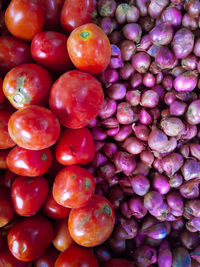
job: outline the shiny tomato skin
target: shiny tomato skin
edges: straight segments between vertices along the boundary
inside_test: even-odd
[[[44,28],[47,30],[54,30],[59,29],[60,23],[60,18],[63,5],[65,0],[42,0],[44,8],[45,8],[45,24]]]
[[[102,267],[134,267],[130,262],[124,259],[116,258],[114,258],[110,260],[105,263],[104,263]]]
[[[76,0],[76,4],[72,3],[74,2],[70,0],[65,0],[64,5],[62,9],[61,16],[61,24],[64,30],[68,33],[72,32],[74,29],[84,24],[92,22],[92,18],[94,10],[94,0]]]
[[[70,233],[75,242],[83,246],[88,247],[92,247],[98,245],[102,243],[107,239],[108,239],[111,234],[112,233],[115,221],[115,216],[114,211],[110,203],[107,199],[102,196],[98,195],[94,195],[91,201],[85,206],[81,208],[71,210],[68,223]]]
[[[22,148],[18,146],[15,146],[9,153],[7,157],[7,160],[8,168],[15,173],[22,176],[27,176],[32,177],[39,176],[47,172],[47,171],[50,167],[52,163],[52,153],[50,149],[48,148],[41,150],[30,150]]]
[[[32,178],[33,177],[26,177],[18,176],[20,177],[16,178],[11,188],[11,197],[13,205],[14,208],[17,214],[21,216],[32,216],[36,214],[39,210],[43,204],[47,196],[48,192],[48,183],[46,179],[44,177],[40,176]]]
[[[87,249],[82,247],[74,246],[73,246],[68,249],[62,252],[57,259],[55,265],[55,267],[97,267],[99,266],[96,257]]]
[[[63,219],[55,221],[55,236],[53,242],[53,244],[57,250],[61,251],[61,252],[67,249],[73,245],[75,243],[72,238],[69,232],[68,225],[68,218],[64,218],[66,219]]]
[[[67,129],[63,130],[61,135],[57,143],[56,144],[56,158],[58,162],[64,165],[86,164],[87,164],[92,161],[94,157],[95,149],[94,144],[93,137],[91,133],[88,128],[84,127],[83,128],[77,129]]]
[[[2,227],[8,224],[12,219],[14,215],[14,212],[11,201],[7,199],[3,198],[0,198],[0,227]]]
[[[43,105],[47,103],[48,96],[50,89],[52,85],[52,80],[50,75],[45,69],[40,66],[36,64],[25,64],[17,66],[8,72],[4,78],[3,83],[3,91],[5,95],[13,106],[17,109],[23,108],[27,106],[36,104],[39,105]]]
[[[10,152],[10,149],[0,149],[0,169],[6,169],[4,170],[8,169],[7,160],[8,153]]]
[[[20,221],[15,224],[9,231],[7,237],[8,245],[11,252],[16,258],[22,261],[28,262],[33,260],[41,256],[51,243],[53,239],[54,233],[53,227],[51,223],[48,219],[40,215],[36,215],[28,218],[24,218]]]
[[[58,257],[60,253],[58,250],[57,250],[52,246],[50,246],[44,253],[44,254],[39,257],[39,258],[34,261],[34,263],[33,267],[54,267],[55,262]]]
[[[51,218],[56,219],[62,219],[68,217],[71,209],[64,207],[60,205],[55,201],[53,197],[52,190],[49,190],[49,193],[47,198],[43,206],[43,211],[45,215]]]
[[[0,73],[5,74],[13,68],[19,65],[28,63],[32,62],[30,44],[27,43],[23,41],[17,39],[11,36],[0,36]]]
[[[49,147],[55,143],[59,137],[60,133],[60,125],[56,117],[50,110],[43,107],[34,105],[31,105],[27,107],[19,110],[13,113],[10,118],[8,124],[8,130],[10,135],[13,140],[17,145],[26,149],[35,150],[40,150]]]
[[[43,29],[45,21],[45,13],[43,7],[40,2],[40,0],[12,0],[5,12],[5,22],[8,29],[11,33],[14,36],[20,39],[28,41],[32,40],[35,34],[39,32]]]
[[[8,247],[5,246],[1,251],[0,249],[0,267],[28,267],[27,264],[27,263],[20,261],[13,256],[9,250]]]
[[[17,177],[18,175],[15,173],[14,173],[8,169],[7,171],[6,169],[3,179],[3,184],[5,187],[10,189],[13,183]],[[6,160],[7,162],[7,157]]]
[[[65,207],[72,208],[79,208],[84,206],[90,201],[94,194],[95,188],[95,182],[94,178],[90,172],[88,170],[78,166],[69,166],[64,168],[56,175],[53,186],[53,196],[56,202],[61,205]]]
[[[101,28],[96,25],[92,23],[88,23],[90,24],[85,24],[75,29],[70,35],[67,41],[67,47],[70,58],[73,63],[79,70],[93,74],[98,74],[104,71],[108,65],[110,61],[111,53],[111,46],[108,38]]]
[[[75,129],[84,127],[93,119],[97,116],[101,109],[103,105],[104,97],[103,90],[98,80],[92,76],[92,75],[75,70],[73,70],[65,73],[54,83],[51,89],[49,99],[49,104],[51,109],[57,116],[61,124],[66,127]]]
[[[4,102],[5,98],[5,96],[3,92],[3,80],[0,76],[0,104],[2,104]]]
[[[58,32],[52,31],[44,31],[35,35],[31,43],[31,52],[32,56],[35,61],[36,62],[50,71],[61,72],[63,72],[71,68],[72,68],[72,63],[69,57],[68,52],[66,47],[66,43],[68,38],[63,34]]]
[[[8,122],[12,114],[12,112],[5,110],[0,110],[0,149],[5,149],[10,148],[16,145],[14,141],[11,138],[8,132]]]

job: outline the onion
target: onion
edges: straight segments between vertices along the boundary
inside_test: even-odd
[[[147,210],[144,206],[144,201],[142,197],[136,196],[130,199],[128,203],[130,211],[132,212],[132,216],[133,215],[137,218],[142,218],[147,214]]]
[[[123,64],[125,65],[119,69],[119,74],[121,79],[126,80],[128,80],[132,74],[133,72],[134,74],[134,70],[131,63],[127,62]]]
[[[149,2],[149,0],[136,0],[136,5],[138,8],[141,16],[146,16],[147,14],[147,5]]]
[[[113,161],[114,159],[114,163],[118,171],[122,171],[125,175],[129,176],[133,171],[136,167],[136,162],[134,156],[126,152],[118,151],[117,151],[114,156]]]
[[[178,220],[171,222],[171,227],[175,230],[179,231],[183,229],[185,225],[184,219],[183,218],[179,218]]]
[[[171,90],[173,86],[173,77],[171,75],[167,75],[163,77],[162,83],[163,87],[167,90]]]
[[[132,6],[131,4],[130,9],[127,10],[127,15],[126,13],[127,21],[128,23],[132,23],[137,22],[138,18],[139,20],[139,14],[140,16],[138,8],[133,5]]]
[[[153,127],[151,133],[149,135],[148,140],[148,144],[151,149],[155,151],[160,152],[164,151],[168,143],[168,139],[167,137],[162,131],[155,127]]]
[[[165,249],[165,250],[160,251],[158,255],[158,267],[171,267],[172,265],[172,253],[169,249]]]
[[[191,260],[190,256],[188,252],[185,248],[181,247],[177,247],[179,248],[175,248],[173,252],[173,259],[172,266],[174,267],[178,267],[182,266],[187,267],[191,267]]]
[[[143,234],[147,235],[147,236],[152,238],[155,239],[164,239],[170,232],[171,228],[169,223],[167,222],[165,222],[161,223],[163,222],[156,224],[147,228],[143,231]]]
[[[137,175],[137,176],[130,177],[130,181],[134,192],[135,192],[135,194],[139,196],[143,196],[146,195],[146,194],[149,190],[150,186],[150,182],[149,181],[145,176],[141,175]]]
[[[136,48],[135,44],[132,41],[128,40],[123,40],[120,45],[121,55],[121,57],[123,61],[127,61],[131,60],[132,57],[135,52]]]
[[[125,141],[122,146],[126,151],[134,155],[140,154],[144,149],[144,144],[140,140],[135,137],[128,137]]]
[[[98,0],[98,4],[97,5],[98,11],[101,16],[108,17],[113,17],[115,12],[116,7],[116,3],[115,0]]]
[[[184,164],[182,168],[181,167],[182,174],[185,180],[187,181],[195,178],[199,178],[200,176],[200,163],[195,160],[191,159],[188,159]]]
[[[156,80],[153,74],[152,74],[148,72],[144,74],[143,78],[143,82],[144,86],[149,87],[147,88],[152,87],[155,85]]]
[[[171,51],[167,46],[159,46],[155,54],[155,61],[159,68],[160,67],[162,69],[170,69],[177,65],[177,63],[176,59],[174,55]]]
[[[187,104],[181,101],[176,100],[174,101],[170,104],[170,114],[174,116],[181,116],[186,112],[187,108]]]
[[[152,123],[152,118],[150,114],[144,109],[141,109],[140,113],[139,118],[141,124],[148,125]]]
[[[176,28],[178,28],[181,24],[182,19],[182,15],[180,11],[174,6],[170,6],[164,10],[161,17],[163,21],[164,22],[169,24]]]
[[[153,153],[149,150],[143,150],[140,154],[140,160],[149,167],[151,167],[154,161],[154,157]]]
[[[187,71],[182,74],[176,77],[174,81],[174,88],[179,92],[188,92],[193,91],[197,84],[197,72],[195,71]]]
[[[102,119],[105,119],[110,117],[115,113],[117,106],[116,102],[114,100],[107,98],[105,98],[102,109],[101,110],[99,113],[99,117]]]
[[[163,23],[156,25],[151,31],[149,34],[150,37],[152,42],[153,43],[157,45],[166,45],[170,43],[173,37],[173,29],[171,25],[167,23]]]
[[[182,196],[177,192],[175,191],[173,191],[168,193],[166,198],[167,202],[167,203],[171,209],[176,210],[174,211],[179,211],[183,212],[184,203],[183,200]]]
[[[195,125],[200,123],[200,100],[196,100],[192,102],[188,107],[186,115],[186,119],[189,124]]]
[[[147,34],[143,36],[142,37],[139,44],[137,46],[137,51],[147,51],[150,47],[152,44],[149,34]]]
[[[167,176],[171,177],[172,176],[182,167],[183,163],[183,157],[178,153],[173,153],[164,157],[161,162],[163,170],[164,170],[167,175]]]
[[[171,177],[170,178],[169,183],[172,188],[179,188],[183,182],[183,178],[182,175],[175,173],[177,174],[175,174]]]
[[[146,73],[148,70],[151,62],[151,58],[150,57],[147,53],[143,52],[139,52],[134,55],[133,54],[132,60],[132,64],[135,70],[140,73]]]
[[[173,117],[170,117],[162,119],[160,125],[161,123],[161,128],[163,129],[164,133],[168,135],[169,136],[177,136],[181,134],[185,129],[185,125],[183,123],[179,118]]]
[[[167,177],[157,172],[156,172],[153,179],[153,183],[152,184],[154,189],[158,191],[159,193],[164,195],[168,193],[170,189],[170,186],[169,181]]]
[[[124,84],[120,83],[116,83],[112,85],[107,89],[107,90],[109,97],[114,100],[121,100],[125,97],[126,93],[126,86]]]
[[[159,97],[158,93],[153,90],[148,90],[144,92],[141,97],[141,101],[140,102],[142,106],[150,108],[153,108],[157,106],[159,101]]]
[[[147,141],[149,136],[150,131],[147,126],[143,125],[133,125],[133,129],[137,138],[143,141]]]
[[[182,243],[186,248],[190,250],[191,249],[193,249],[199,244],[200,240],[197,234],[195,233],[190,232],[187,230],[185,230],[181,233],[180,238]]]
[[[109,17],[104,17],[100,20],[99,25],[105,33],[106,35],[110,35],[114,29],[113,24],[113,20]]]
[[[112,256],[108,248],[103,245],[99,246],[94,248],[94,253],[98,260],[102,263],[103,263],[113,258],[112,257]]]
[[[134,73],[131,75],[131,79],[130,82],[131,86],[133,89],[138,88],[141,84],[142,86],[143,78],[141,73]]]
[[[198,0],[193,0],[189,1],[186,1],[184,5],[185,10],[188,11],[188,12],[190,15],[191,16],[194,18],[198,18],[198,17],[200,13],[200,4]]]
[[[192,52],[194,44],[194,35],[189,29],[185,28],[182,28],[176,32],[173,39],[172,46],[174,53],[176,57],[177,58],[181,58],[181,59],[186,57]]]
[[[194,251],[191,252],[190,255],[192,259],[195,259],[199,264],[200,262],[200,246],[197,246]]]
[[[188,181],[189,182],[183,184],[180,188],[180,192],[183,197],[187,199],[191,199],[199,197],[199,185],[200,181],[197,181],[195,179]]]
[[[198,22],[195,18],[191,17],[187,12],[186,15],[185,13],[182,19],[182,26],[191,30],[196,30],[198,27]]]
[[[139,43],[141,38],[142,32],[142,30],[139,24],[135,23],[129,23],[131,24],[127,24],[123,27],[122,32],[123,30],[123,34],[125,38],[134,42]]]
[[[127,17],[127,13],[128,11],[131,7],[126,3],[121,3],[123,4],[119,4],[116,9],[115,16],[116,19],[119,24],[122,24],[126,22]]]
[[[159,18],[162,12],[169,3],[169,0],[162,0],[162,2],[159,1],[159,2],[155,0],[151,0],[149,5],[148,7],[148,11],[149,15],[153,18]]]
[[[138,267],[143,267],[150,266],[152,264],[156,263],[157,258],[157,254],[155,249],[151,247],[147,246],[142,246],[138,248],[137,248],[135,252],[134,258],[136,263]]]
[[[159,208],[162,205],[163,201],[162,195],[158,192],[154,191],[151,191],[147,193],[144,197],[144,207],[149,210],[155,209],[154,210]]]
[[[200,145],[196,143],[191,143],[190,146],[191,155],[198,160],[200,160]]]
[[[139,90],[129,90],[131,91],[127,91],[126,96],[126,101],[130,103],[132,107],[133,106],[137,106],[140,102],[140,100],[141,92]]]

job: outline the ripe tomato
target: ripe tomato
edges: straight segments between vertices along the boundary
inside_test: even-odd
[[[56,117],[50,110],[43,107],[34,105],[31,105],[27,107],[17,111],[12,114],[9,120],[8,125],[9,134],[16,144],[24,148],[32,150],[40,150],[49,147],[54,144],[57,140],[60,134],[60,126],[58,121]]]
[[[103,90],[98,80],[89,74],[81,72],[76,70],[72,70],[65,73],[54,83],[51,89],[49,99],[49,104],[51,109],[57,116],[61,124],[69,128],[81,128],[85,126],[93,119],[97,116],[103,105],[104,97]]]
[[[12,114],[10,111],[4,110],[0,110],[0,149],[3,149],[10,148],[16,145],[14,141],[11,138],[8,132],[8,123],[9,119]]]
[[[112,259],[103,264],[103,266],[101,267],[134,267],[130,262],[124,259],[116,258],[114,259]]]
[[[1,77],[0,78],[0,104],[2,104],[4,102],[5,98],[5,96],[3,92],[3,81]]]
[[[32,216],[36,214],[39,210],[43,204],[47,196],[48,192],[48,183],[46,179],[44,177],[40,176],[32,178],[33,177],[25,177],[19,176],[21,177],[16,178],[11,188],[11,195],[13,206],[17,214],[21,216]]]
[[[44,25],[45,21],[45,15],[43,7],[40,2],[40,0],[12,0],[12,2],[11,2],[6,10],[5,17],[5,22],[8,29],[11,33],[14,36],[20,39],[26,40],[28,41],[32,39],[36,33],[40,32],[42,29]]]
[[[60,205],[55,201],[53,197],[52,190],[49,190],[49,193],[47,198],[43,206],[43,211],[45,214],[47,216],[54,219],[62,219],[68,217],[71,209],[64,207]]]
[[[39,258],[34,261],[34,265],[32,266],[37,267],[54,267],[55,262],[58,257],[60,253],[58,250],[57,250],[52,246],[50,246],[45,252],[44,254],[39,257]]]
[[[16,258],[22,261],[28,262],[33,260],[41,256],[51,243],[53,239],[54,232],[53,231],[53,227],[49,220],[42,216],[36,215],[29,218],[25,218],[15,224],[9,231],[7,237],[8,245],[11,252]]]
[[[0,36],[0,73],[5,74],[12,69],[12,68],[22,64],[28,63],[32,62],[30,45],[27,43],[23,41],[21,41],[11,36]]]
[[[7,160],[8,168],[15,173],[22,176],[31,176],[29,177],[39,176],[45,173],[50,167],[52,163],[52,153],[50,149],[48,148],[42,150],[38,150],[34,151],[35,150],[29,150],[16,146],[9,153],[7,157]]]
[[[69,55],[74,65],[79,69],[86,72],[93,74],[98,74],[104,71],[108,65],[110,61],[111,53],[111,48],[110,43],[108,38],[101,28],[94,24],[90,23],[89,24],[85,24],[75,29],[70,35],[67,42],[67,46]]]
[[[60,25],[60,21],[61,11],[65,0],[42,0],[44,8],[45,8],[45,29],[52,30],[58,29]]]
[[[7,169],[8,167],[7,163],[7,159],[8,153],[11,151],[9,149],[0,149],[0,169]]]
[[[64,30],[69,33],[75,29],[76,28],[86,23],[88,23],[92,22],[92,20],[94,9],[94,0],[76,0],[76,4],[74,4],[74,2],[70,0],[65,0],[64,5],[62,9],[61,16],[61,24]]]
[[[55,265],[55,267],[67,267],[71,266],[86,267],[84,266],[91,267],[97,267],[99,266],[96,258],[88,249],[82,247],[74,246],[73,246],[61,253],[57,259]]]
[[[53,196],[56,202],[61,205],[65,207],[74,208],[79,208],[84,206],[90,201],[93,196],[95,189],[95,182],[94,178],[91,173],[87,170],[81,167],[77,166],[69,166],[64,168],[56,175],[53,186]]]
[[[9,250],[8,247],[4,247],[1,251],[0,249],[0,267],[27,267],[27,263],[20,261],[13,256]]]
[[[78,129],[65,129],[62,133],[57,143],[56,144],[56,158],[58,162],[64,165],[85,164],[89,164],[87,163],[91,162],[94,157],[94,150],[95,152],[93,137],[90,131],[85,127]]]
[[[81,208],[76,209],[72,209],[69,216],[69,220],[68,224],[70,233],[75,242],[76,242],[80,245],[88,247],[92,247],[98,245],[102,243],[107,239],[108,239],[111,234],[112,233],[115,221],[115,216],[114,211],[110,203],[107,199],[102,196],[98,195],[94,195],[91,201],[85,206]]]
[[[12,172],[13,171],[7,170],[6,170],[4,175],[3,178],[3,185],[8,188],[12,188],[11,187],[14,181],[17,177],[17,174]]]
[[[7,73],[3,81],[3,90],[5,95],[14,107],[18,109],[25,107],[29,105],[34,104],[43,105],[47,103],[49,91],[52,85],[52,80],[50,75],[45,69],[40,66],[36,64],[24,64],[15,67]]]
[[[58,220],[55,223],[55,236],[53,242],[54,245],[56,249],[62,252],[63,251],[67,249],[74,244],[74,242],[69,232],[68,225],[68,218],[64,218],[66,219]]]
[[[10,193],[8,189],[3,187],[0,187],[0,227],[2,227],[9,223],[12,219],[14,215],[14,212],[12,204],[10,198]]]

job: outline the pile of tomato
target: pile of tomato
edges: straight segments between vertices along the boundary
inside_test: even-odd
[[[102,87],[95,75],[104,71],[109,62],[111,54],[111,48],[108,38],[100,28],[92,23],[95,8],[93,0],[13,0],[0,2],[2,10],[0,16],[0,164],[0,267],[21,267],[30,266],[39,267],[89,266],[94,267],[99,266],[96,258],[89,248],[103,243],[111,234],[114,226],[115,218],[114,210],[108,200],[99,195],[95,194],[95,179],[85,166],[93,160],[95,153],[94,141],[91,133],[87,126],[98,114],[102,107],[104,99],[104,95]]]

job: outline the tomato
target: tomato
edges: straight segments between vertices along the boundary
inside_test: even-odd
[[[89,164],[87,163],[91,162],[94,157],[94,153],[95,151],[93,137],[90,131],[85,127],[78,129],[67,129],[63,130],[61,135],[57,143],[56,144],[56,158],[58,162],[64,165],[85,164]]]
[[[9,135],[8,130],[8,123],[9,119],[12,114],[10,111],[4,110],[0,110],[0,149],[4,149],[13,147],[14,145],[15,147],[15,142],[13,141]]]
[[[1,77],[0,78],[0,104],[2,104],[4,102],[5,98],[5,96],[3,92],[3,88],[2,84],[3,86],[3,81]]]
[[[7,169],[8,167],[7,163],[7,159],[8,153],[11,151],[9,149],[0,149],[0,169]]]
[[[21,216],[32,216],[36,214],[39,210],[43,204],[47,196],[48,192],[48,183],[46,179],[44,177],[40,176],[32,178],[33,177],[25,177],[19,176],[21,177],[16,178],[11,188],[11,195],[13,206],[17,214]]]
[[[28,267],[27,264],[27,263],[20,261],[13,256],[9,250],[8,247],[4,247],[3,250],[0,250],[0,267]]]
[[[50,110],[43,107],[34,105],[31,105],[27,107],[19,110],[13,113],[10,118],[8,123],[8,127],[9,133],[11,137],[17,145],[27,149],[34,150],[40,150],[49,147],[54,144],[57,140],[60,134],[60,126],[58,121],[56,117]]]
[[[54,232],[53,231],[53,227],[49,220],[42,216],[36,215],[29,218],[25,218],[15,224],[9,231],[7,237],[8,245],[11,252],[16,258],[22,261],[31,261],[41,256],[51,243],[53,239]]]
[[[50,31],[45,31],[37,34],[35,36],[32,41],[31,46],[31,53],[33,58],[36,62],[50,71],[63,72],[71,68],[72,68],[72,63],[69,57],[67,49],[66,44],[68,37],[63,34],[58,32]]]
[[[102,267],[134,267],[130,262],[124,259],[116,258],[114,260],[114,258],[110,260],[105,263],[104,263]]]
[[[13,171],[7,170],[6,169],[3,179],[3,185],[8,188],[12,188],[11,187],[14,181],[17,177],[17,174],[12,172]],[[7,161],[7,158],[6,159]]]
[[[73,246],[61,253],[56,261],[55,266],[56,267],[77,267],[75,266],[82,267],[97,267],[99,266],[96,258],[88,249],[82,247],[74,246]]]
[[[111,55],[111,46],[108,38],[101,28],[94,24],[90,23],[89,24],[85,24],[75,29],[70,35],[67,42],[67,46],[69,55],[74,65],[79,69],[86,72],[93,74],[98,74],[104,71],[108,65],[110,61]]]
[[[47,103],[49,91],[52,85],[52,80],[50,75],[45,69],[40,66],[36,64],[24,64],[15,67],[7,73],[3,81],[3,90],[5,95],[14,107],[18,109],[25,107],[29,105],[34,104],[43,105]]]
[[[42,0],[44,8],[45,8],[45,29],[52,30],[59,29],[60,23],[60,21],[61,11],[65,0]]]
[[[49,99],[49,104],[51,109],[57,116],[61,124],[69,128],[81,128],[85,126],[93,119],[97,116],[103,106],[104,98],[103,90],[98,80],[89,74],[81,72],[76,70],[72,70],[65,73],[54,83],[51,89]]]
[[[69,220],[68,224],[70,233],[75,242],[76,242],[80,245],[88,247],[92,247],[98,245],[102,243],[107,239],[108,239],[111,234],[112,233],[115,221],[115,216],[114,211],[110,203],[107,199],[102,196],[98,195],[94,195],[91,201],[85,206],[81,208],[76,209],[72,209],[69,216]]]
[[[22,39],[28,41],[32,39],[36,33],[40,32],[43,29],[45,21],[45,15],[43,7],[40,2],[40,0],[12,0],[5,12],[5,22],[8,29],[11,33],[14,36],[20,39]]]
[[[62,252],[63,251],[69,248],[74,242],[71,236],[70,235],[68,227],[68,218],[64,218],[66,219],[58,220],[55,223],[55,236],[53,242],[54,245],[56,249]]]
[[[14,67],[23,64],[32,62],[30,45],[27,43],[23,41],[21,41],[11,36],[0,36],[0,73],[5,74]]]
[[[45,252],[44,254],[39,257],[39,258],[34,261],[34,265],[32,266],[37,267],[54,267],[55,262],[60,253],[58,252],[60,251],[56,250],[53,246],[50,246]]]
[[[74,4],[74,2],[70,0],[65,0],[64,5],[62,9],[61,16],[61,24],[64,30],[69,33],[75,29],[76,28],[86,23],[88,23],[92,22],[92,20],[94,9],[94,0],[76,0],[76,4]]]
[[[12,219],[14,215],[14,212],[10,198],[10,193],[8,189],[3,187],[0,187],[0,227],[2,227],[9,223]]]
[[[10,33],[7,28],[5,24],[5,11],[6,10],[0,12],[0,35],[10,35]]]
[[[39,176],[45,173],[50,167],[52,163],[52,153],[50,149],[48,148],[41,150],[29,150],[16,146],[9,153],[7,157],[7,160],[8,168],[15,173],[22,176],[31,176],[29,177]]]
[[[61,205],[65,207],[74,208],[79,208],[84,206],[90,201],[93,196],[95,189],[95,182],[94,178],[90,172],[88,170],[78,166],[69,166],[64,168],[56,175],[53,186],[53,196],[56,202]]]
[[[43,211],[45,214],[47,216],[54,219],[62,219],[68,217],[71,209],[64,207],[60,205],[55,201],[53,197],[52,190],[49,190],[49,193],[47,198],[43,206]]]

